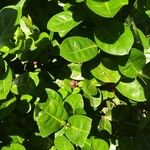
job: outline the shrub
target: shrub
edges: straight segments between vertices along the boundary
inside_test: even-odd
[[[150,149],[149,141],[150,137],[149,130],[150,132],[150,96],[149,92],[150,88],[150,4],[149,0],[90,0],[16,0],[14,1],[6,0],[0,4],[0,107],[0,146],[2,150],[39,150],[108,150],[125,150]]]

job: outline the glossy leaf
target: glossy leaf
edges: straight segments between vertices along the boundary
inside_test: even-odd
[[[105,67],[101,62],[98,66],[91,70],[92,75],[98,79],[102,81],[108,83],[106,82],[110,82],[117,83],[118,82],[121,76],[120,75],[118,71],[116,70],[112,70],[106,67]]]
[[[132,49],[129,57],[125,65],[120,65],[119,68],[120,72],[125,76],[126,76],[130,78],[135,78],[142,69],[144,66],[146,62],[146,59],[144,54],[140,51],[136,49]]]
[[[128,0],[118,0],[120,1],[112,0],[98,0],[100,1],[94,0],[87,0],[86,3],[89,8],[95,13],[103,17],[110,18],[114,17],[117,13],[123,6],[128,4]]]
[[[133,44],[134,40],[132,33],[129,28],[129,27],[120,23],[116,22],[109,22],[109,23],[102,25],[97,28],[95,32],[95,40],[100,49],[101,49],[105,52],[109,54],[116,55],[124,55],[128,54]]]
[[[78,63],[82,63],[88,61],[96,56],[98,52],[96,44],[91,40],[87,38],[77,36],[73,36],[73,37],[66,38],[62,43],[60,46],[60,55],[67,60],[71,62]]]
[[[74,150],[74,147],[68,139],[64,136],[59,136],[56,138],[55,139],[54,143],[57,150]]]
[[[135,81],[129,82],[119,82],[119,83],[116,88],[117,88],[117,89],[121,94],[130,99],[138,102],[142,102],[146,101],[146,99],[144,89],[142,85],[136,80],[138,79],[133,80]]]
[[[11,88],[12,84],[12,73],[11,69],[7,66],[7,72],[6,70],[5,74],[3,74],[0,78],[0,99],[5,99],[7,96]]]
[[[66,34],[75,27],[82,22],[80,21],[76,21],[73,17],[73,13],[70,11],[65,11],[61,12],[53,16],[48,22],[47,27],[50,31],[62,33],[60,35],[64,36]]]
[[[49,102],[37,104],[36,108],[35,109],[35,113],[34,118],[38,125],[39,130],[42,137],[45,137],[51,134],[59,129],[65,124],[65,120],[67,119],[67,113],[63,106],[60,102],[53,100],[46,100]]]
[[[86,141],[88,135],[91,129],[91,124],[92,120],[89,118],[85,116],[79,115],[75,115],[71,116],[68,120],[69,126],[66,128],[65,133],[67,137],[70,141],[76,145],[80,146],[82,147]]]

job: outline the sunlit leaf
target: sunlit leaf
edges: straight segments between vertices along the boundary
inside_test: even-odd
[[[116,22],[107,22],[109,23],[105,23],[105,25],[102,25],[97,28],[95,32],[95,40],[97,44],[104,52],[114,55],[124,55],[128,54],[133,44],[134,40],[132,33],[129,28],[129,27],[123,24]]]
[[[87,38],[77,36],[73,36],[73,37],[66,38],[62,43],[60,46],[60,55],[67,60],[71,62],[78,63],[80,63],[88,61],[93,58],[97,55],[98,51],[96,44],[91,40]]]
[[[66,135],[69,140],[76,145],[83,146],[86,141],[86,140],[91,128],[91,121],[92,121],[89,117],[78,115],[74,115],[70,117],[68,121],[69,125],[66,129],[65,132]]]
[[[120,1],[112,0],[98,0],[100,1],[96,0],[87,0],[86,3],[89,8],[95,13],[99,15],[107,18],[111,18],[115,16],[116,14],[123,6],[128,4],[128,0],[118,0]]]

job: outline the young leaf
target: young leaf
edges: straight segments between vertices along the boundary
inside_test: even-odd
[[[97,55],[98,51],[96,44],[91,40],[87,38],[77,36],[73,36],[73,37],[66,38],[62,43],[60,46],[60,55],[67,60],[71,62],[78,63],[82,63],[88,61],[93,58]]]
[[[109,54],[116,55],[124,55],[128,54],[133,44],[134,40],[132,33],[129,28],[129,27],[123,24],[116,22],[110,22],[108,23],[100,26],[96,29],[95,34],[95,40],[98,46],[105,52]]]
[[[68,123],[71,125],[67,127],[65,131],[65,133],[67,137],[70,141],[76,145],[80,146],[82,147],[85,143],[88,135],[91,129],[91,124],[92,120],[88,117],[80,115],[74,115],[70,117],[68,121]]]
[[[96,0],[87,0],[86,3],[89,8],[94,12],[99,15],[103,17],[110,18],[114,17],[116,14],[123,6],[128,4],[128,0],[118,0],[120,1],[112,0],[98,0],[100,1]]]

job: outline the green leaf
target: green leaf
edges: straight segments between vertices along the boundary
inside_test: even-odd
[[[95,85],[89,80],[85,79],[84,81],[83,79],[82,86],[82,90],[83,90],[85,94],[90,95],[92,95],[93,96],[98,94],[98,91]]]
[[[23,144],[23,143],[25,139],[20,136],[16,135],[11,135],[10,138],[12,139],[13,143],[16,143]]]
[[[108,22],[110,23],[105,23],[105,24],[98,27],[95,32],[95,40],[97,44],[100,48],[101,49],[105,52],[109,54],[116,55],[124,55],[128,54],[133,44],[134,40],[132,33],[129,28],[129,27],[120,23],[116,22]]]
[[[65,131],[65,133],[67,137],[70,141],[76,145],[80,146],[82,147],[85,143],[88,135],[91,129],[91,124],[92,120],[88,117],[80,115],[74,115],[72,116],[68,119],[68,123],[71,125],[67,127]]]
[[[138,79],[133,80],[135,81],[129,82],[119,82],[119,83],[116,87],[119,92],[126,97],[130,99],[138,102],[142,102],[146,101],[146,99],[144,89],[141,84],[136,80]]]
[[[116,70],[115,70],[105,67],[101,62],[98,66],[91,70],[92,75],[98,79],[102,81],[108,83],[106,82],[110,82],[117,83],[118,82],[121,76],[120,75],[118,71]]]
[[[65,136],[59,136],[55,138],[54,143],[57,150],[74,150],[74,147],[70,142]]]
[[[39,79],[37,75],[39,73],[35,72],[29,72],[21,74],[19,76],[15,78],[14,83],[11,90],[12,92],[18,95],[22,95],[31,93],[35,89],[39,82]]]
[[[11,88],[12,84],[12,73],[11,69],[7,66],[7,70],[0,78],[0,99],[6,99],[7,96]]]
[[[42,137],[45,137],[60,129],[65,123],[65,121],[67,118],[67,113],[63,106],[60,102],[53,100],[46,100],[50,102],[40,103],[39,102],[36,106],[34,114],[34,118],[38,125],[39,130]]]
[[[82,77],[81,70],[81,64],[78,64],[72,63],[67,66],[70,68],[72,73],[71,72],[70,78],[76,80],[81,80],[85,79]]]
[[[26,150],[24,146],[20,144],[14,143],[13,143],[10,145],[10,147],[5,146],[4,148],[3,146],[1,150]]]
[[[75,19],[73,17],[73,13],[70,11],[65,11],[61,12],[53,16],[48,22],[47,26],[48,30],[55,32],[58,32],[62,34],[62,36],[66,35],[67,33],[79,24],[82,22],[80,21],[75,21]]]
[[[0,120],[1,120],[6,117],[10,115],[14,110],[16,105],[16,97],[12,97],[14,98],[7,98],[7,99],[2,101],[1,99],[0,104]]]
[[[142,52],[138,50],[133,48],[132,50],[131,48],[131,52],[127,61],[126,64],[122,65],[119,66],[119,70],[123,75],[128,77],[131,78],[135,78],[142,69],[144,66],[146,62],[146,60],[145,56]]]
[[[89,96],[90,101],[90,105],[95,109],[101,104],[102,100],[101,92],[99,91],[98,95],[100,95],[96,97],[92,96]]]
[[[47,88],[45,89],[48,97],[48,99],[53,100],[60,102],[62,102],[62,99],[60,95],[55,91],[51,89]]]
[[[65,103],[66,101],[69,105],[70,103],[70,107],[71,106],[73,110],[73,114],[75,114],[75,111],[80,108],[84,108],[84,104],[83,99],[81,94],[72,94],[68,96],[65,100]]]
[[[118,0],[120,1],[112,0],[87,0],[86,3],[89,8],[95,13],[103,17],[110,18],[114,17],[116,14],[123,6],[128,4],[128,0]]]
[[[150,46],[149,44],[149,48],[144,50],[144,52],[146,59],[146,63],[149,63],[150,61]]]
[[[109,146],[107,142],[102,139],[92,139],[91,146],[91,150],[99,150],[97,149],[102,150],[109,150]]]
[[[138,33],[137,38],[138,40],[143,47],[144,49],[148,49],[149,47],[149,39],[147,38],[146,37],[143,32],[139,29],[137,29],[137,35]]]
[[[26,0],[22,0],[16,5],[11,5],[6,7],[1,10],[0,11],[0,48],[1,48],[5,45],[6,45],[11,42],[9,41],[12,37],[13,38],[14,33],[16,28],[16,25],[19,24],[21,18],[22,12],[22,8],[25,1]]]
[[[107,142],[102,139],[94,139],[92,136],[91,139],[87,139],[85,144],[83,148],[81,149],[84,150],[109,150],[109,146]]]
[[[77,36],[73,36],[73,37],[66,38],[62,43],[60,46],[60,55],[65,59],[71,62],[78,63],[82,63],[88,61],[96,56],[98,52],[96,44],[91,40],[87,38]]]
[[[105,130],[110,134],[112,134],[112,126],[110,122],[107,118],[103,117],[102,118],[99,123],[98,130],[99,128],[99,131]]]

